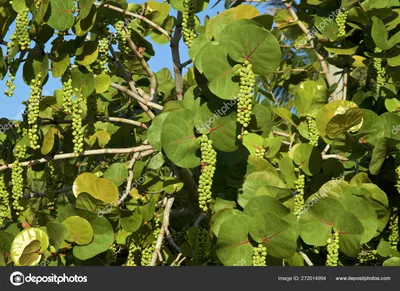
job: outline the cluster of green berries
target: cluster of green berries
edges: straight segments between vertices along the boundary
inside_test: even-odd
[[[7,189],[4,178],[4,173],[0,173],[0,227],[4,225],[7,219],[11,219],[11,213],[9,197],[10,196],[7,190]]]
[[[25,145],[16,145],[14,152],[15,160],[12,166],[12,188],[13,208],[18,216],[23,209],[20,205],[20,200],[23,196],[24,186],[23,169],[21,160],[26,158],[26,150],[27,150]]]
[[[76,98],[73,103],[72,112],[72,118],[73,120],[72,125],[73,133],[74,155],[77,157],[82,153],[84,144],[83,139],[84,139],[83,134],[84,129],[83,128],[83,124],[81,115],[83,112],[79,105],[80,102],[84,101],[82,90],[76,89],[75,88]]]
[[[261,244],[260,243],[257,247],[253,248],[252,263],[253,266],[266,266],[267,248]]]
[[[157,217],[155,220],[155,225],[153,233],[154,238],[155,238],[151,245],[148,246],[142,250],[141,255],[141,266],[150,266],[152,257],[155,249],[158,236],[160,231],[161,223],[159,219]]]
[[[397,179],[396,184],[396,188],[399,193],[400,193],[400,166],[398,166],[395,171],[396,171]]]
[[[198,189],[199,195],[199,207],[204,211],[208,210],[207,204],[211,202],[212,193],[211,188],[212,190],[213,179],[216,167],[216,152],[213,147],[213,143],[212,140],[209,140],[207,135],[203,134],[199,139],[201,144],[201,174],[199,180],[199,185]]]
[[[127,259],[126,266],[137,266],[137,264],[135,260],[137,253],[141,251],[141,248],[132,240],[129,245],[129,251]]]
[[[63,109],[64,113],[69,114],[72,112],[72,104],[73,106],[72,97],[73,96],[72,77],[70,71],[67,70],[62,77],[62,95]]]
[[[255,155],[259,157],[264,158],[266,151],[264,147],[260,148],[256,148],[255,153]]]
[[[348,12],[349,11],[343,11],[341,8],[338,13],[335,20],[338,27],[339,33],[338,31],[338,36],[341,37],[345,35],[346,35],[346,23]]]
[[[316,246],[312,246],[314,247],[310,250],[316,254],[319,254],[320,252],[320,247]]]
[[[377,78],[376,83],[377,81],[376,88],[376,93],[379,97],[380,88],[385,84],[385,76],[386,72],[384,67],[382,65],[382,59],[380,58],[374,58],[373,63],[375,69],[377,73]],[[379,53],[383,51],[377,47],[376,47],[374,51],[375,53]]]
[[[328,243],[327,248],[328,253],[327,255],[326,266],[337,266],[338,264],[339,258],[339,234],[336,230],[331,237],[332,238],[328,238],[327,243]]]
[[[182,29],[185,44],[190,48],[191,47],[194,40],[197,36],[196,29],[195,15],[196,9],[196,0],[183,0],[184,11],[183,12],[182,19],[182,23],[183,31]]]
[[[359,264],[365,264],[371,261],[375,261],[377,259],[376,254],[377,256],[377,251],[375,250],[370,251],[366,251],[362,250],[358,255],[357,259]]]
[[[397,246],[399,241],[399,225],[398,208],[396,207],[394,207],[392,213],[391,217],[390,215],[389,226],[389,235],[388,239],[393,249],[397,250]]]
[[[108,41],[107,37],[104,37],[99,40],[98,48],[99,54],[98,62],[101,68],[102,73],[107,73],[108,52]]]
[[[315,120],[311,114],[309,113],[308,112],[307,116],[308,134],[309,144],[314,146],[318,146],[319,134],[318,130],[317,129]]]
[[[39,10],[40,6],[42,2],[42,0],[34,0],[36,10]]]
[[[251,115],[253,98],[253,94],[252,92],[255,85],[255,76],[252,70],[252,66],[248,60],[245,60],[243,65],[238,72],[240,77],[239,90],[238,99],[237,118],[237,122],[242,125],[242,134],[247,136],[248,132],[246,129],[249,125],[251,119]],[[239,135],[237,139],[242,139],[243,135]]]
[[[295,182],[295,186],[294,188],[296,192],[296,194],[294,198],[295,205],[294,210],[294,212],[298,219],[303,208],[305,202],[304,199],[304,193],[305,179],[305,175],[301,174],[299,174],[298,178]],[[300,170],[297,168],[295,168],[295,171],[299,173],[300,173]]]
[[[115,25],[115,29],[117,34],[118,46],[119,51],[120,49],[121,54],[121,58],[122,58],[124,54],[129,54],[129,48],[127,44],[127,38],[126,40],[127,34],[124,28],[124,22],[122,21],[118,21]]]
[[[201,265],[205,265],[208,263],[211,253],[211,241],[209,233],[210,232],[206,229],[202,228],[197,228],[196,239],[193,246],[193,260],[196,264]]]
[[[39,130],[37,122],[38,120],[40,110],[39,107],[42,92],[42,88],[41,73],[39,73],[36,78],[32,80],[30,86],[31,90],[30,95],[28,107],[28,122],[29,128],[28,133],[30,141],[30,145],[32,149],[37,149],[41,147],[38,144],[39,136],[38,134]]]
[[[106,252],[105,257],[105,265],[109,266],[116,261],[117,245],[114,243],[110,245],[109,248]]]
[[[15,88],[14,79],[15,81],[15,74],[10,71],[8,74],[8,76],[11,78],[6,81],[6,85],[8,89],[5,90],[4,93],[6,96],[11,97],[13,96]]]
[[[15,37],[12,38],[15,38],[10,40],[15,41],[13,40],[17,39],[20,46],[21,50],[25,50],[29,47],[30,41],[29,31],[28,27],[29,23],[28,15],[29,9],[25,8],[18,13],[16,21],[16,33]]]

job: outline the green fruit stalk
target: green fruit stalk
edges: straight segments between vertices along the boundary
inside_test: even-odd
[[[254,266],[266,266],[267,248],[261,244],[260,243],[257,247],[253,248],[253,252],[252,259],[253,263],[251,264]]]
[[[212,193],[211,191],[213,180],[214,175],[216,167],[216,152],[213,148],[213,144],[212,140],[209,140],[207,135],[204,134],[200,139],[201,145],[201,166],[202,164],[201,174],[199,180],[199,185],[198,189],[199,195],[199,207],[204,211],[208,210],[207,204],[211,202]]]
[[[391,245],[392,249],[398,250],[397,249],[397,248],[399,240],[399,225],[398,208],[396,207],[394,207],[392,211],[392,215],[390,216],[389,225],[389,235],[388,239]]]
[[[184,12],[183,10],[182,21],[182,26],[183,30],[182,31],[185,44],[190,48],[191,47],[194,40],[197,36],[196,29],[195,17],[196,5],[196,1],[198,0],[183,0]]]
[[[308,135],[309,143],[309,144],[314,146],[318,146],[319,134],[319,133],[317,129],[315,120],[312,116],[311,114],[307,114],[307,119],[308,131],[309,137]]]
[[[240,77],[239,90],[238,99],[237,118],[237,122],[242,125],[242,135],[238,135],[238,139],[242,139],[243,135],[247,135],[249,133],[246,129],[249,125],[251,118],[252,107],[253,95],[253,89],[255,85],[255,76],[252,70],[252,66],[248,60],[245,60],[243,65],[241,69],[240,69],[238,73]]]
[[[346,35],[346,23],[348,12],[349,11],[343,11],[341,8],[338,13],[335,20],[338,27],[338,36],[341,37],[345,35]]]
[[[8,193],[4,178],[4,172],[0,173],[0,227],[4,225],[8,219],[11,219],[10,197],[10,194]]]
[[[41,73],[39,73],[36,78],[32,80],[30,85],[31,89],[30,97],[28,103],[28,124],[29,126],[28,133],[30,141],[30,145],[32,149],[37,149],[41,147],[38,143],[39,137],[38,132],[39,134],[38,120],[40,109],[39,110],[40,101],[42,94],[42,88]]]
[[[83,151],[84,139],[83,133],[84,135],[84,130],[82,124],[83,124],[81,115],[83,112],[79,105],[80,102],[84,101],[82,90],[76,89],[75,88],[76,98],[73,103],[72,112],[73,124],[72,122],[73,135],[74,153],[77,158]]]
[[[295,191],[297,192],[294,198],[295,205],[294,209],[294,213],[297,217],[299,220],[300,214],[305,204],[304,197],[304,196],[305,176],[306,175],[300,174],[295,182]],[[296,172],[300,172],[300,170],[296,168]]]
[[[14,154],[15,160],[12,167],[12,188],[13,208],[17,215],[20,215],[21,211],[23,211],[23,207],[20,204],[20,199],[22,198],[24,189],[24,183],[22,163],[21,160],[25,159],[26,155],[26,145],[18,145],[15,147]]]
[[[332,237],[327,240],[328,246],[327,244],[327,248],[328,254],[327,255],[326,266],[338,266],[339,259],[339,233],[336,231],[335,231],[332,236]]]

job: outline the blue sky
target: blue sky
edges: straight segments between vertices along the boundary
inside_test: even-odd
[[[0,83],[0,118],[7,118],[13,120],[20,119],[20,114],[26,107],[20,102],[27,100],[29,97],[29,86],[22,81],[22,66],[21,66],[16,77],[14,96],[10,98],[4,94],[5,84],[8,77],[4,78]],[[151,69],[155,72],[165,67],[166,67],[172,71],[172,59],[169,44],[161,45],[153,43],[153,47],[156,55],[150,59],[149,64]],[[215,1],[210,1],[212,2],[207,9],[197,14],[197,15],[202,23],[206,14],[211,17],[224,10],[224,1],[221,1],[217,6],[212,9],[210,7],[214,5]],[[43,94],[46,93],[53,96],[54,89],[61,89],[61,84],[60,79],[53,79],[50,74],[49,80],[43,89]],[[189,59],[186,45],[181,40],[180,47],[180,51],[181,61],[184,62]],[[126,2],[140,4],[147,1],[140,0],[136,1],[128,1]],[[6,48],[2,45],[1,48],[4,56],[6,53]],[[171,10],[172,15],[176,16],[176,11]],[[4,40],[8,40],[10,33],[9,32]],[[14,23],[10,30],[12,32],[14,29]]]

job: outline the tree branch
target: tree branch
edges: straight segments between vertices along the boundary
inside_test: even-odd
[[[86,118],[82,119],[83,122],[98,121],[108,121],[112,122],[130,124],[146,129],[148,128],[146,124],[137,121],[124,118],[116,117],[95,117],[91,118]],[[42,125],[53,124],[67,124],[72,123],[72,120],[59,120],[55,119],[53,120],[45,120],[42,124]]]
[[[88,150],[81,153],[79,157],[96,155],[107,154],[127,154],[146,151],[146,156],[156,151],[149,145],[142,145],[137,147],[127,148],[120,148],[104,149]],[[21,163],[23,167],[26,166],[30,166],[43,163],[46,163],[53,160],[60,160],[65,159],[76,158],[75,153],[65,153],[63,154],[59,154],[52,156],[54,157],[49,156],[44,158],[37,159],[24,162]],[[13,164],[4,164],[0,166],[0,171],[4,171],[4,170],[12,168]]]
[[[129,32],[125,27],[126,37],[128,45],[138,59],[142,67],[146,72],[150,79],[151,85],[150,91],[151,97],[150,101],[155,102],[157,101],[157,82],[156,78],[154,74],[151,70],[145,59],[143,57],[141,53],[139,52],[137,47],[135,43],[134,43],[129,35]]]
[[[327,64],[323,56],[317,52],[313,39],[313,38],[308,29],[298,17],[296,13],[293,8],[291,3],[286,3],[285,0],[281,0],[282,2],[286,7],[288,11],[293,18],[294,22],[296,22],[299,27],[303,32],[306,36],[319,61],[321,65],[323,71],[321,72],[324,74],[329,87],[333,85],[333,81],[332,77],[329,73],[328,65]]]
[[[130,16],[141,20],[145,22],[157,30],[164,35],[170,40],[171,38],[168,32],[152,21],[142,15],[141,15],[131,12],[125,10],[109,4],[99,3],[95,3],[93,4],[99,7],[99,6],[103,6],[103,7],[111,9],[115,11],[121,12],[122,14]]]
[[[307,255],[303,252],[301,251],[299,251],[299,253],[303,258],[309,267],[310,266],[314,266],[314,265]]]
[[[179,47],[179,43],[182,35],[182,12],[178,11],[177,14],[177,18],[176,27],[172,38],[170,44],[172,56],[174,71],[174,75],[175,79],[176,87],[177,100],[182,100],[183,98],[183,86],[182,67],[180,59]]]
[[[149,101],[130,90],[120,85],[115,83],[111,83],[111,87],[112,87],[118,90],[135,98],[139,103],[140,104],[148,106],[156,109],[161,110],[163,109],[163,106]]]
[[[168,228],[169,224],[169,218],[171,209],[175,198],[171,197],[172,198],[169,198],[167,202],[164,210],[164,214],[163,223],[158,236],[154,252],[153,251],[152,259],[150,265],[151,266],[155,266],[158,254],[160,252],[162,244],[164,237],[165,229]]]

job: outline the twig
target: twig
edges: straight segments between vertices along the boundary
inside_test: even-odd
[[[290,138],[290,135],[286,133],[277,131],[273,131],[272,133],[276,135]]]
[[[176,27],[172,38],[170,44],[172,56],[174,71],[174,75],[175,79],[176,87],[177,100],[182,100],[183,98],[183,84],[182,71],[182,67],[180,59],[179,46],[179,42],[181,38],[182,34],[182,12],[178,11],[177,14],[177,18]]]
[[[81,153],[78,157],[97,155],[106,154],[126,154],[138,152],[143,152],[145,151],[147,156],[148,155],[156,151],[149,145],[142,145],[137,147],[127,148],[118,148],[104,149],[88,150]],[[58,154],[51,157],[51,156],[44,158],[37,159],[24,162],[21,163],[21,166],[30,166],[43,163],[46,163],[53,160],[60,160],[64,159],[77,158],[74,153],[65,153],[63,154]],[[13,164],[4,164],[0,166],[0,171],[2,171],[13,167]]]
[[[129,34],[129,32],[125,27],[126,37],[128,45],[138,59],[142,67],[146,72],[150,79],[151,86],[150,91],[151,97],[150,101],[155,102],[157,101],[157,82],[156,78],[154,74],[151,70],[145,59],[144,59],[142,55],[138,50],[137,46],[136,45],[132,40]]]
[[[193,62],[190,58],[189,60],[188,60],[181,64],[182,69],[183,68],[189,65]]]
[[[94,5],[98,6],[102,6],[106,8],[112,9],[112,10],[120,12],[125,15],[131,16],[132,17],[137,18],[147,23],[154,28],[160,32],[164,35],[170,40],[171,39],[170,36],[167,31],[166,31],[158,25],[152,21],[142,15],[141,15],[131,12],[125,10],[109,4],[99,3],[94,3]]]
[[[328,143],[322,152],[323,157],[325,154],[326,156],[326,154],[330,148],[330,146]]]
[[[55,191],[43,192],[36,192],[29,194],[23,194],[22,198],[30,198],[46,196],[47,194],[52,193],[58,194],[70,191],[71,189],[72,191],[72,186],[67,186],[69,187],[66,187],[59,189]]]
[[[328,155],[323,155],[322,158],[324,160],[328,160],[326,159],[332,158],[342,161],[349,161],[349,159],[340,155],[336,154],[332,154]]]
[[[163,109],[163,106],[160,105],[147,100],[130,90],[120,85],[115,83],[111,83],[111,87],[112,87],[120,91],[133,97],[137,100],[139,104],[142,104],[156,109],[161,110]]]
[[[187,215],[191,215],[195,213],[194,212],[192,208],[190,207],[187,208],[179,209],[180,210],[176,209],[171,210],[171,216]]]
[[[304,259],[308,266],[314,266],[314,265],[307,255],[303,252],[301,251],[299,251],[299,253]]]
[[[345,72],[343,78],[343,91],[342,100],[346,100],[347,92],[348,75],[348,74],[349,73]]]
[[[120,123],[131,124],[146,129],[148,128],[146,124],[133,120],[124,118],[114,117],[95,117],[91,118],[86,118],[82,119],[83,122],[96,121],[94,120],[101,121],[107,121]],[[42,125],[53,124],[67,124],[72,123],[72,120],[59,120],[55,119],[53,120],[44,120],[42,124]]]
[[[320,63],[323,71],[321,72],[324,74],[329,87],[330,87],[334,84],[332,77],[329,73],[328,65],[327,64],[323,56],[317,52],[313,39],[313,37],[310,33],[310,32],[307,28],[299,18],[293,8],[291,3],[287,3],[283,0],[281,0],[282,2],[286,7],[288,11],[293,18],[294,22],[296,22],[299,27],[303,32],[306,36]]]
[[[292,148],[295,140],[296,132],[291,136],[290,141],[289,150]]]
[[[166,227],[165,230],[165,234],[168,240],[172,247],[173,247],[179,252],[181,252],[181,250],[179,246],[177,245],[172,236],[170,232],[168,227]]]
[[[196,220],[194,224],[194,227],[198,227],[201,221],[206,217],[207,213],[205,212],[203,212],[203,214],[202,212]]]
[[[163,223],[158,236],[154,252],[153,251],[152,259],[150,265],[151,266],[155,266],[157,259],[157,255],[161,248],[164,237],[165,229],[168,228],[169,224],[169,218],[171,209],[175,198],[171,196],[168,200],[164,210],[164,214]]]
[[[182,253],[179,253],[177,257],[171,264],[171,266],[175,266],[175,265],[179,260],[182,256]]]

